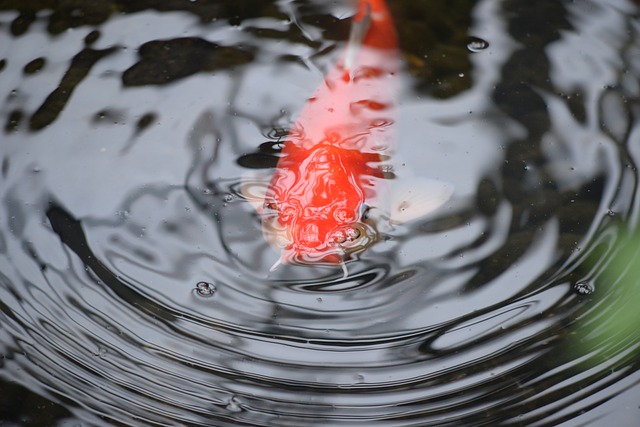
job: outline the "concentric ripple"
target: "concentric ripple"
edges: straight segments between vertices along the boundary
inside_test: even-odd
[[[637,158],[640,154],[639,30],[636,5],[626,0],[575,3],[485,0],[451,11],[444,2],[393,3],[406,61],[394,172],[401,180],[416,175],[448,181],[457,188],[452,202],[430,217],[402,226],[387,227],[384,238],[348,265],[347,278],[339,268],[285,265],[269,272],[278,256],[264,240],[257,215],[239,190],[247,179],[268,178],[281,138],[345,40],[350,20],[347,6],[319,2],[218,2],[210,7],[191,1],[180,11],[151,4],[134,8],[117,3],[96,13],[0,10],[0,33],[9,46],[0,55],[3,134],[0,174],[0,391],[15,383],[67,409],[75,419],[59,418],[57,426],[73,421],[91,425],[285,426],[340,425],[412,426],[581,425],[610,421],[616,425],[633,425],[638,410],[624,403],[638,395],[639,328],[617,326],[615,318],[635,301],[633,271],[618,271],[616,260],[634,258],[633,232],[638,222]],[[423,25],[437,25],[440,16],[443,30],[430,32]]]

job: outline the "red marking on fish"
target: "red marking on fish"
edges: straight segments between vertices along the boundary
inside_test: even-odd
[[[282,154],[266,194],[262,211],[264,229],[268,239],[283,250],[281,261],[307,263],[342,263],[352,253],[361,251],[375,239],[375,230],[362,218],[366,201],[376,196],[375,177],[382,177],[380,163],[385,150],[393,145],[392,129],[395,119],[395,103],[399,56],[394,23],[384,0],[360,0],[354,22],[368,28],[362,40],[351,40],[341,58],[325,77],[323,83],[308,100],[284,143]]]

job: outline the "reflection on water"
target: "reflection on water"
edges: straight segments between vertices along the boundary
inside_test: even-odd
[[[637,419],[638,337],[632,330],[599,348],[575,345],[575,336],[593,340],[584,327],[605,320],[624,295],[603,272],[625,231],[636,229],[640,45],[636,5],[626,0],[597,2],[523,1],[391,2],[402,43],[405,63],[395,173],[440,179],[455,184],[454,200],[434,216],[390,230],[389,235],[350,264],[348,278],[332,267],[287,266],[268,272],[278,256],[262,238],[259,220],[238,190],[249,169],[268,176],[278,154],[279,141],[348,36],[349,7],[321,2],[235,1],[187,2],[179,7],[152,2],[88,4],[40,10],[10,4],[0,11],[0,68],[3,126],[0,198],[0,414],[4,420],[33,425],[65,425],[78,420],[90,425],[371,425],[574,425],[605,422],[630,426]]]

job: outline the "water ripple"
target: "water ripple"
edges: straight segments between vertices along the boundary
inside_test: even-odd
[[[196,2],[180,11],[118,6],[86,23],[77,15],[64,33],[64,13],[0,11],[0,27],[12,44],[1,60],[4,131],[0,207],[0,385],[16,383],[66,408],[85,425],[302,426],[318,425],[444,426],[588,424],[602,422],[600,407],[619,409],[616,398],[637,395],[639,338],[636,327],[620,327],[616,319],[634,305],[633,271],[609,271],[628,248],[626,235],[637,228],[638,86],[626,70],[636,70],[640,37],[630,1],[612,0],[592,11],[583,3],[550,2],[539,10],[524,0],[505,3],[482,1],[456,11],[461,26],[451,29],[455,41],[440,40],[449,31],[425,31],[426,21],[449,28],[452,11],[435,2],[421,7],[402,0],[394,2],[407,62],[395,175],[409,177],[408,168],[455,183],[457,194],[445,210],[408,225],[389,227],[382,240],[348,264],[346,278],[340,268],[286,265],[269,272],[278,256],[263,239],[259,220],[240,190],[244,182],[263,179],[258,170],[274,163],[292,118],[334,58],[349,22],[342,6],[317,1],[251,5],[222,1],[211,10]],[[36,48],[48,33],[56,33],[48,52]],[[166,76],[159,69],[177,55]],[[469,37],[469,27],[491,31]],[[190,57],[195,51],[207,56],[199,62]],[[469,50],[469,40],[484,46]]]

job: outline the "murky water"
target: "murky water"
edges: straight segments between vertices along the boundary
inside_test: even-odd
[[[268,272],[278,256],[263,239],[257,215],[238,191],[247,172],[268,174],[276,159],[278,142],[337,55],[348,33],[351,10],[345,2],[303,1],[198,1],[185,2],[71,2],[54,11],[5,2],[0,13],[1,184],[0,201],[0,410],[6,425],[395,425],[638,425],[638,334],[634,332],[586,352],[578,344],[585,324],[606,324],[608,317],[595,307],[619,305],[626,297],[601,276],[624,231],[638,227],[637,158],[640,154],[640,29],[637,6],[628,0],[586,1],[390,1],[401,39],[404,59],[395,174],[441,179],[456,186],[452,201],[430,217],[399,227],[349,265],[349,277],[331,267],[287,266]]]

